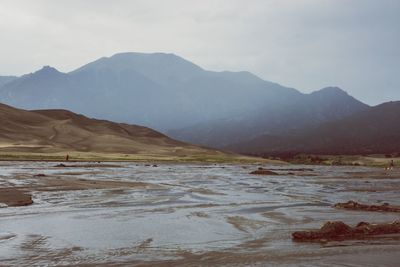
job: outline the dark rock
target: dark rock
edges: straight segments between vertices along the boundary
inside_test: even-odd
[[[320,230],[323,233],[336,236],[337,235],[342,235],[347,234],[351,232],[351,227],[347,225],[341,221],[332,221],[334,222],[329,221],[323,225]]]
[[[398,206],[393,206],[388,203],[384,203],[381,205],[373,205],[361,204],[357,202],[351,200],[345,203],[338,203],[334,205],[334,207],[339,209],[358,210],[366,211],[385,212],[400,212],[400,207]]]
[[[400,233],[400,221],[396,221],[391,223],[374,224],[363,222],[358,223],[355,227],[351,227],[348,225],[340,221],[326,222],[319,230],[304,231],[300,231],[292,233],[292,237],[293,241],[302,242],[319,242],[335,240],[361,239],[370,236],[382,235],[387,234],[395,234]]]
[[[261,168],[257,168],[259,169],[251,172],[250,173],[250,174],[257,175],[280,175],[277,173],[266,169],[259,167]]]
[[[55,165],[55,167],[68,167],[64,164],[60,163],[60,164]]]

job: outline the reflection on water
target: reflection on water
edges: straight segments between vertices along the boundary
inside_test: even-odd
[[[162,164],[155,167],[132,163],[120,163],[122,168],[91,167],[87,168],[54,168],[54,163],[0,162],[0,187],[15,186],[34,189],[33,196],[35,204],[31,206],[0,208],[0,263],[7,265],[66,265],[119,263],[160,265],[169,263],[173,265],[236,265],[307,266],[375,266],[377,261],[383,266],[393,266],[400,261],[400,242],[397,236],[384,238],[340,243],[312,244],[298,244],[291,242],[291,231],[320,227],[326,220],[341,220],[349,224],[355,224],[360,221],[385,222],[399,219],[398,213],[378,213],[338,210],[331,207],[334,203],[352,200],[364,203],[388,203],[400,205],[400,171],[386,173],[379,169],[359,167],[326,167],[312,166],[313,170],[286,170],[281,167],[275,167],[280,176],[258,176],[247,174],[259,166],[211,165],[184,165]],[[83,190],[58,190],[54,184],[52,190],[34,187],[44,182],[44,178],[33,176],[40,173],[46,175],[46,179],[84,181],[96,181],[138,182],[146,186],[127,187],[122,183],[109,183],[100,189],[87,188]],[[361,257],[372,259],[356,261]]]

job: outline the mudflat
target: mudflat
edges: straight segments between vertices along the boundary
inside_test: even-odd
[[[4,205],[11,206],[21,206],[30,205],[33,203],[31,195],[18,189],[10,188],[0,188],[0,202]]]
[[[364,205],[382,207],[399,207],[400,171],[356,166],[317,166],[309,167],[298,165],[284,167],[267,164],[196,164],[115,162],[107,165],[92,163],[64,163],[74,167],[56,167],[56,162],[10,162],[2,161],[0,165],[0,212],[0,263],[6,266],[60,265],[75,266],[293,266],[396,266],[400,260],[400,235],[396,233],[346,239],[320,239],[316,242],[294,242],[291,235],[295,232],[319,230],[328,221],[341,221],[350,226],[363,222],[378,224],[389,224],[400,219],[398,212],[364,209],[353,210],[333,207],[337,203],[360,203]],[[249,173],[260,168],[272,171],[279,175],[254,175]],[[33,203],[27,206],[8,205],[13,201],[24,199],[28,201],[31,195]]]

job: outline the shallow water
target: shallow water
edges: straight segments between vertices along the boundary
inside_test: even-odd
[[[386,172],[380,169],[362,167],[312,166],[313,171],[301,171],[279,170],[280,176],[255,176],[248,173],[259,166],[231,165],[189,165],[162,164],[155,167],[132,163],[117,163],[122,167],[55,168],[53,163],[29,162],[0,162],[0,186],[28,186],[41,183],[41,178],[33,175],[42,173],[51,178],[80,179],[139,182],[150,183],[147,188],[115,188],[59,191],[55,190],[33,192],[34,204],[30,206],[0,208],[0,265],[10,266],[99,265],[159,265],[166,264],[185,266],[189,265],[244,266],[250,265],[269,266],[377,266],[400,266],[400,240],[398,236],[355,241],[319,243],[293,243],[290,234],[297,230],[318,228],[327,220],[340,220],[353,225],[360,221],[377,222],[387,222],[399,219],[399,213],[381,213],[338,210],[331,207],[334,203],[352,200],[364,203],[378,203],[387,202],[400,206],[400,171]],[[305,166],[263,166],[271,169],[300,168]]]

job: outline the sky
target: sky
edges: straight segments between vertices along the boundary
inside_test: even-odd
[[[48,64],[65,73],[99,58],[121,52],[164,52],[176,54],[208,70],[250,71],[260,77],[307,93],[329,86],[338,86],[365,103],[373,105],[392,100],[400,100],[400,1],[396,0],[182,0],[57,0],[0,0],[0,75],[20,75],[32,72]]]

